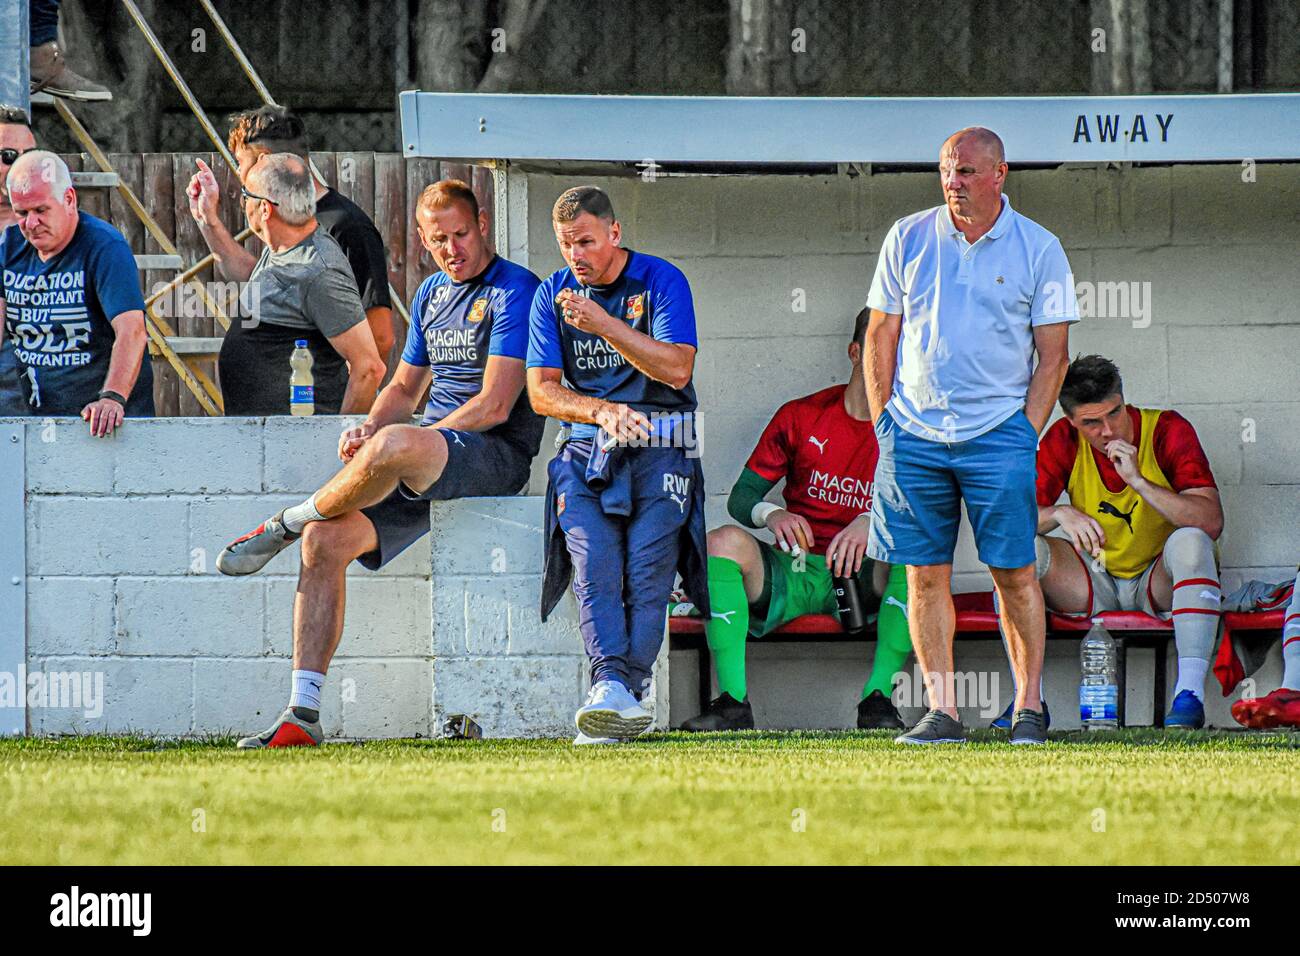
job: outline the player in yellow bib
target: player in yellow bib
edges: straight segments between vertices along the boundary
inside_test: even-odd
[[[1211,469],[1192,425],[1175,411],[1138,408],[1124,403],[1120,370],[1105,357],[1091,355],[1078,358],[1070,366],[1059,395],[1064,416],[1043,434],[1037,457],[1037,500],[1039,508],[1037,567],[1046,604],[1054,611],[1090,616],[1104,610],[1136,610],[1155,615],[1172,614],[1178,655],[1178,680],[1171,709],[1165,719],[1166,728],[1197,729],[1204,725],[1204,684],[1217,633],[1222,601],[1215,548],[1225,520]],[[1046,536],[1058,527],[1066,536]],[[1057,503],[1064,491],[1069,501]]]

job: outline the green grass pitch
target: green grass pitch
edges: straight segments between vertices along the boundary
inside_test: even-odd
[[[231,740],[161,742],[139,738],[16,739],[0,742],[0,864],[765,863],[912,864],[1236,864],[1300,862],[1300,734],[1184,733],[1130,730],[1105,735],[1061,734],[1045,748],[1014,748],[985,731],[964,747],[903,748],[886,734],[830,733],[661,734],[624,746],[574,748],[566,741],[395,741],[328,745],[315,751],[234,752]]]

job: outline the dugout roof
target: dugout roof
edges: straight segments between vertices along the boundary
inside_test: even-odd
[[[1115,162],[1182,163],[1300,160],[1300,93],[1069,97],[875,98],[610,96],[439,93],[409,91],[399,94],[403,155],[474,161],[505,161],[573,171],[575,164],[665,165],[719,171],[732,167],[780,173],[784,168],[850,164],[934,166],[941,142],[956,129],[979,124],[999,132],[1015,165]]]

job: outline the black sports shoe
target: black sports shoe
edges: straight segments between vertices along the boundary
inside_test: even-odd
[[[749,730],[754,728],[752,709],[748,699],[738,702],[724,691],[719,697],[711,701],[701,714],[684,722],[679,729],[694,732]]]
[[[910,731],[895,738],[895,743],[920,745],[925,744],[946,744],[967,742],[966,731],[960,722],[940,711],[930,710]]]
[[[857,707],[857,728],[862,729],[904,729],[905,725],[891,700],[878,689],[860,701]]]
[[[1040,745],[1046,743],[1047,739],[1046,721],[1042,712],[1029,709],[1020,709],[1015,712],[1009,738],[1010,743],[1016,745]]]
[[[990,723],[990,729],[1009,731],[1013,722],[1015,702],[1013,697],[1000,716]],[[1050,729],[1051,722],[1050,711],[1045,697],[1040,697],[1045,729]]]

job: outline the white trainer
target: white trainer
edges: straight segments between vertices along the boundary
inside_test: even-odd
[[[593,685],[586,702],[575,714],[575,723],[579,733],[592,738],[603,738],[630,739],[646,731],[653,723],[654,715],[646,710],[624,685],[616,681],[604,680]]]
[[[572,742],[574,746],[603,745],[614,745],[623,742],[618,739],[610,737],[591,737],[579,732]]]

